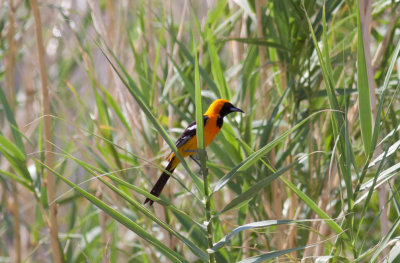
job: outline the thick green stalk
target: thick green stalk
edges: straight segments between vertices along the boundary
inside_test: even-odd
[[[207,238],[208,242],[208,248],[212,248],[213,246],[213,234],[212,230],[211,211],[211,197],[209,192],[208,179],[208,170],[206,167],[206,153],[204,149],[199,149],[199,152],[198,152],[200,160],[202,175],[203,175],[204,191],[205,208],[206,212],[207,232],[208,234]],[[209,253],[209,261],[211,262],[215,262],[215,258],[213,253]]]
[[[208,247],[209,249],[213,247],[213,237],[211,217],[211,207],[210,203],[211,201],[211,197],[209,192],[208,179],[208,171],[206,165],[206,154],[204,140],[204,130],[202,110],[201,90],[200,83],[199,67],[198,62],[197,54],[196,53],[195,62],[195,91],[196,113],[197,135],[198,154],[200,161],[201,174],[203,175],[205,213],[206,213],[206,220]],[[215,262],[215,258],[213,253],[209,253],[209,262],[211,263]]]

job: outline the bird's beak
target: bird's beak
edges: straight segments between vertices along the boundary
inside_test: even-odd
[[[232,106],[230,109],[231,112],[239,112],[244,113],[244,111],[236,107]]]

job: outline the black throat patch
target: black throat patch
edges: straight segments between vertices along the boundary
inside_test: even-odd
[[[218,116],[216,124],[217,124],[217,128],[218,127],[221,129],[223,125],[223,117],[219,116]]]

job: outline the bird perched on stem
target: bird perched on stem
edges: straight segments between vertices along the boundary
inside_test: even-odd
[[[232,105],[229,101],[222,99],[216,99],[209,107],[203,116],[204,138],[205,148],[213,141],[219,132],[223,125],[223,118],[230,113],[235,112],[240,112],[244,113],[242,110]],[[177,148],[182,157],[192,156],[196,153],[198,148],[197,143],[197,135],[196,137],[197,127],[196,122],[194,122],[189,125],[178,139],[176,143]],[[165,169],[150,192],[153,196],[159,197],[162,190],[170,177],[170,176],[166,171],[172,173],[180,162],[179,158],[176,157],[175,153],[171,153],[168,160],[169,162]],[[154,201],[148,198],[145,199],[144,204],[148,203],[152,205]]]

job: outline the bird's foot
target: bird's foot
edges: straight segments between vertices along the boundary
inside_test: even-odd
[[[206,177],[207,177],[209,173],[209,172],[208,168],[205,169],[206,175],[205,173]],[[201,170],[200,168],[199,173],[202,177],[203,175],[204,177],[202,169]]]
[[[190,155],[190,157],[201,169],[201,165],[199,161],[198,162],[198,158],[197,160],[194,156],[193,158],[193,155]]]
[[[198,159],[197,159],[191,155],[190,154],[190,158],[199,166],[200,170],[199,169],[199,174],[203,176],[203,173],[201,164]],[[208,168],[206,168],[206,175],[208,175]],[[206,155],[206,161],[207,159],[207,153]]]

